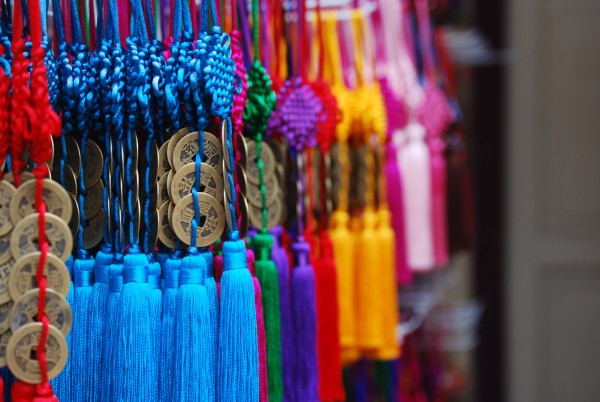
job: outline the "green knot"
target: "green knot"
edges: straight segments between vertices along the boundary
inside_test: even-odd
[[[253,137],[257,134],[266,132],[269,119],[272,112],[276,106],[276,98],[275,93],[272,89],[272,81],[262,65],[259,61],[255,61],[252,66],[248,74],[248,82],[247,101],[243,116],[243,120],[250,136]]]

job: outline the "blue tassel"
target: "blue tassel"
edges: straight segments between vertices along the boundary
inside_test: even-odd
[[[295,344],[295,360],[294,358],[296,400],[310,402],[319,401],[318,392],[318,377],[316,329],[316,311],[314,270],[308,262],[310,247],[307,242],[301,241],[293,244],[292,248],[297,259],[297,263],[292,272],[291,290],[292,302],[292,320]]]
[[[213,351],[215,351],[212,355],[213,359],[211,363],[211,371],[215,374],[217,365],[217,355],[216,351],[218,347],[217,341],[218,337],[219,313],[219,299],[217,286],[213,271],[213,253],[209,250],[205,250],[200,254],[204,257],[206,268],[206,277],[204,285],[206,290],[209,304],[210,321],[211,325],[211,333],[210,344]],[[216,384],[214,380],[210,389],[215,390]]]
[[[154,351],[159,351],[161,342],[160,330],[161,328],[162,302],[163,295],[161,288],[161,267],[158,261],[153,261],[153,256],[149,255],[150,264],[149,265],[149,274],[148,281],[150,288],[150,296],[149,300],[150,308],[149,312],[150,316],[150,324],[152,328],[153,348]],[[155,353],[155,364],[158,364],[159,353]]]
[[[205,259],[200,255],[195,247],[189,247],[187,256],[183,258],[180,269],[176,320],[175,365],[176,381],[174,385],[175,401],[214,401],[214,388],[210,388],[214,381],[214,371],[210,369],[213,359],[212,355],[215,351],[211,344],[211,328],[208,297],[203,285],[206,276]]]
[[[54,391],[59,400],[65,402],[69,402],[73,401],[71,359],[68,358],[65,367],[61,373],[54,379],[50,382]],[[66,297],[66,299],[70,306],[73,306],[74,300],[74,285],[72,280],[73,278],[73,258],[71,254],[65,263],[71,277],[69,292]],[[70,352],[72,349],[72,330],[66,337],[66,341]],[[4,380],[5,390],[8,385]],[[5,397],[5,402],[10,400]]]
[[[169,254],[164,252],[158,252],[153,255],[155,261],[159,263],[161,271],[160,280],[160,287],[163,291],[165,288],[165,279],[166,281],[165,274],[166,273],[165,266],[166,262],[169,258]]]
[[[163,308],[161,328],[160,335],[161,333],[160,363],[159,400],[163,402],[169,402],[174,400],[171,396],[173,391],[175,363],[175,358],[173,349],[175,344],[175,316],[177,309],[177,298],[179,283],[180,266],[182,261],[179,257],[178,252],[174,252],[172,257],[167,260],[164,265],[165,288],[163,294]]]
[[[91,391],[91,395],[99,395],[101,385],[102,349],[102,343],[106,319],[106,304],[108,296],[108,268],[113,262],[113,255],[110,245],[103,244],[95,259],[95,282],[91,290],[89,313],[89,331],[90,353],[89,363],[90,365],[88,369],[91,373],[91,379],[90,383]]]
[[[223,247],[224,272],[221,279],[221,295],[219,320],[217,394],[218,400],[222,402],[259,402],[259,367],[257,323],[253,281],[247,267],[246,250],[244,242],[240,240],[224,242]]]
[[[118,254],[115,258],[116,262],[108,267],[108,278],[109,278],[105,320],[111,324],[105,326],[105,331],[102,338],[103,343],[102,348],[102,365],[101,380],[102,384],[98,400],[103,401],[111,400],[116,401],[122,400],[123,385],[122,376],[123,374],[119,367],[124,366],[123,358],[117,352],[117,346],[119,341],[120,329],[117,322],[121,309],[121,302],[123,287],[123,256]]]
[[[94,274],[94,267],[95,263],[93,258],[87,258],[83,259],[76,259],[73,266],[74,276],[74,298],[72,306],[71,304],[73,315],[73,325],[71,333],[72,341],[72,347],[69,354],[72,366],[72,380],[77,381],[77,386],[73,386],[73,401],[86,401],[94,399],[96,396],[91,394],[91,388],[92,374],[90,368],[90,361],[92,352],[100,353],[90,349],[91,341],[89,337],[90,319],[90,305]]]
[[[150,287],[148,283],[148,260],[146,255],[142,253],[137,245],[130,245],[129,252],[124,258],[122,303],[119,323],[120,327],[119,342],[116,351],[125,364],[123,375],[119,378],[123,383],[123,401],[150,401],[155,399],[158,394],[158,373],[156,361],[156,353],[153,349],[152,336],[153,329],[149,317],[150,306],[149,302],[150,296]]]

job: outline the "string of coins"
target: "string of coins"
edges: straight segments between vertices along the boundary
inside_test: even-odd
[[[67,346],[65,338],[71,328],[72,321],[71,310],[65,299],[69,284],[69,275],[63,262],[70,256],[73,240],[67,224],[72,214],[72,205],[66,191],[49,179],[48,163],[52,158],[52,144],[51,135],[60,135],[60,121],[50,107],[41,31],[39,3],[29,7],[31,39],[31,70],[28,74],[24,51],[22,10],[20,4],[15,4],[14,14],[13,49],[15,57],[13,61],[13,103],[18,102],[20,111],[15,111],[11,116],[12,131],[10,168],[17,188],[13,192],[5,176],[0,188],[9,192],[9,197],[4,197],[3,213],[4,217],[2,231],[10,235],[9,249],[0,250],[1,260],[8,260],[7,270],[2,271],[3,302],[2,331],[2,364],[8,364],[11,371],[22,383],[15,386],[16,390],[28,388],[26,383],[41,384],[35,394],[53,394],[47,381],[58,375],[65,366],[67,355]],[[27,143],[35,180],[20,176],[25,165],[22,158]],[[7,309],[11,304],[11,299],[14,303],[8,314]],[[31,79],[30,90],[27,84],[27,79]]]

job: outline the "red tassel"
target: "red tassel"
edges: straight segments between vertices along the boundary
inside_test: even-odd
[[[331,240],[327,232],[322,232],[320,238],[320,249],[321,255],[315,266],[316,281],[317,321],[317,335],[319,378],[319,393],[321,401],[328,402],[345,400],[345,394],[342,379],[341,350],[339,332],[338,296],[337,285],[337,278],[335,262],[333,258],[333,248]]]
[[[49,383],[41,384],[29,384],[19,380],[17,380],[13,385],[11,390],[12,402],[59,402],[59,399],[55,396],[52,388]]]

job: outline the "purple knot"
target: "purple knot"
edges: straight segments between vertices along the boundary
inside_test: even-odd
[[[285,82],[277,97],[278,103],[278,108],[272,115],[269,125],[269,129],[284,136],[293,148],[300,151],[307,147],[314,147],[316,144],[316,135],[318,128],[318,124],[324,117],[322,103],[311,87],[303,82],[301,78],[295,77]]]

